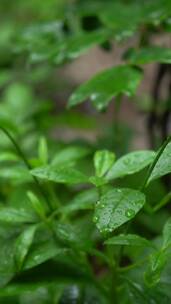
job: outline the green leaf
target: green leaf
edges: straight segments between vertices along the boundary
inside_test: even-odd
[[[129,96],[134,94],[142,77],[142,73],[137,69],[125,65],[121,66],[117,66],[101,72],[94,77],[83,84],[72,94],[69,100],[69,107],[71,107],[81,103],[89,97],[94,105],[97,109],[101,110],[107,107],[112,98],[117,96],[121,94],[125,94]]]
[[[106,173],[111,167],[113,164],[115,160],[115,154],[107,150],[96,151],[94,158],[94,165],[97,178],[98,177],[103,177]]]
[[[66,162],[70,163],[71,162],[78,160],[85,157],[86,156],[90,153],[90,149],[86,147],[78,146],[70,146],[63,149],[56,153],[56,154],[52,161],[52,165],[66,164]]]
[[[151,181],[161,177],[171,172],[171,142],[169,142],[165,148],[163,152],[157,162],[153,170],[152,171],[150,176],[147,182],[147,183],[151,182]]]
[[[135,217],[136,214],[138,213],[145,203],[145,198],[144,194],[139,191],[125,188],[118,188],[111,190],[102,196],[99,201],[96,205],[95,210],[94,221],[99,229],[102,233],[106,233],[111,232],[128,221]]]
[[[125,58],[130,64],[134,64],[138,65],[152,63],[152,62],[167,63],[171,63],[171,48],[167,48],[154,46],[153,46],[146,48],[134,49],[130,49],[125,56]]]
[[[58,183],[71,184],[77,184],[86,183],[88,180],[88,178],[82,173],[74,168],[70,167],[66,167],[62,166],[61,167],[57,166],[54,166],[50,165],[52,166],[47,166],[38,168],[31,170],[31,174],[34,176],[35,176],[44,180],[51,181]]]
[[[150,287],[152,287],[159,283],[161,276],[163,270],[165,266],[167,261],[166,252],[161,250],[150,255],[150,258],[148,267],[144,277],[146,284]]]
[[[106,184],[107,182],[105,178],[104,177],[92,176],[89,178],[89,182],[96,186],[96,187],[100,187]]]
[[[35,216],[34,218],[33,214],[29,213],[28,214],[28,210],[24,210],[23,208],[19,209],[17,209],[10,207],[1,207],[0,210],[0,222],[3,223],[15,224],[32,223],[37,222],[37,217]]]
[[[24,261],[27,255],[33,241],[33,240],[37,226],[38,225],[31,225],[22,232],[18,238],[15,245],[15,260],[19,271],[22,268]]]
[[[111,180],[115,178],[123,177],[127,175],[133,174],[141,170],[146,167],[154,160],[155,156],[155,152],[146,150],[148,151],[139,151],[131,152],[125,155],[116,161],[112,167],[107,174],[106,177],[107,180]]]
[[[28,254],[25,261],[24,265],[24,269],[29,269],[41,264],[50,259],[53,258],[59,254],[61,254],[67,250],[68,249],[62,248],[55,243],[52,239],[50,239],[47,241],[40,242],[38,243],[33,245],[32,248],[32,249]]]
[[[45,137],[40,137],[39,142],[38,148],[38,152],[39,160],[40,160],[42,165],[46,165],[48,161],[48,149],[47,142]]]
[[[105,241],[105,244],[114,245],[119,245],[136,246],[144,247],[148,246],[150,247],[152,246],[151,242],[144,238],[134,234],[121,234],[117,236],[115,236]]]
[[[30,201],[33,208],[41,219],[44,221],[46,218],[46,210],[44,205],[42,201],[42,204],[37,197],[36,198],[35,194],[30,191],[29,192],[28,190],[27,195]]]
[[[93,208],[98,199],[98,193],[96,189],[89,189],[78,193],[67,205],[61,208],[61,212],[65,214],[66,214],[79,211],[80,210],[94,209]]]
[[[163,250],[167,248],[171,245],[171,218],[169,218],[165,224],[163,230],[163,247],[162,245]]]

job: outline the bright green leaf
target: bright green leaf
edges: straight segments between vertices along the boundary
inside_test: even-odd
[[[123,156],[117,160],[107,174],[106,178],[109,180],[116,178],[122,177],[128,175],[133,174],[141,170],[146,167],[154,160],[155,156],[155,152],[146,150],[148,151],[139,151],[131,152]]]
[[[10,207],[1,207],[0,210],[0,221],[1,223],[18,224],[29,223],[33,223],[37,221],[36,215],[34,218],[33,214],[29,213],[28,214],[28,210],[24,210],[23,208],[19,209],[17,209]]]
[[[30,191],[29,192],[28,190],[27,195],[30,201],[33,208],[42,220],[45,220],[46,218],[46,210],[43,202],[42,204],[37,197],[36,198],[35,194]]]
[[[96,175],[97,177],[101,177],[105,175],[108,170],[110,169],[113,164],[115,160],[115,154],[107,150],[100,150],[102,151],[97,151],[94,156],[94,164]]]
[[[131,189],[121,188],[116,188],[111,190],[102,196],[96,205],[95,210],[94,220],[99,230],[103,233],[107,232],[111,232],[128,221],[135,217],[136,214],[138,213],[145,203],[145,198],[144,194],[139,191]]]
[[[100,110],[106,108],[112,98],[117,96],[121,94],[125,94],[129,96],[134,95],[143,74],[137,69],[124,65],[122,66],[117,66],[101,72],[94,77],[83,84],[72,94],[69,100],[69,107],[74,106],[81,103],[89,97],[96,108]]]
[[[40,160],[42,165],[46,165],[48,161],[48,149],[47,142],[45,138],[46,137],[40,137],[39,142],[38,148],[38,152],[39,160]]]
[[[65,148],[56,153],[56,154],[52,161],[52,165],[66,164],[66,162],[70,163],[71,162],[78,160],[85,157],[86,156],[90,153],[90,149],[86,147],[80,146],[69,146]]]

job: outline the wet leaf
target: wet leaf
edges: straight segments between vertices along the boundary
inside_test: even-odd
[[[131,152],[123,156],[117,160],[107,174],[106,178],[109,180],[116,178],[122,177],[128,175],[133,174],[141,170],[149,165],[154,159],[156,154],[152,151],[147,151],[139,151]]]
[[[101,177],[105,175],[108,170],[110,169],[113,164],[115,160],[115,154],[107,150],[96,151],[94,158],[94,165],[97,177]]]
[[[135,246],[146,247],[152,246],[151,242],[144,238],[138,235],[132,234],[121,234],[116,236],[115,236],[105,241],[105,244],[114,245],[120,245]]]
[[[99,201],[96,205],[95,209],[94,220],[98,228],[102,233],[106,233],[111,232],[128,221],[135,217],[135,216],[141,209],[145,203],[145,198],[144,194],[139,191],[125,188],[116,188],[111,190],[102,196]]]

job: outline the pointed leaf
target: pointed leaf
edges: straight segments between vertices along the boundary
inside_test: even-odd
[[[42,165],[46,165],[48,161],[48,149],[47,142],[45,137],[40,137],[39,142],[38,148],[38,152],[39,160],[40,160]]]
[[[169,142],[165,148],[162,154],[156,164],[149,178],[147,183],[151,182],[151,181],[161,177],[165,175],[166,175],[171,172],[171,142]]]
[[[119,188],[121,189],[116,188],[116,189],[111,190],[101,197],[99,201],[96,205],[95,210],[94,221],[101,232],[111,232],[123,224],[135,217],[136,214],[138,213],[145,203],[145,198],[144,194],[139,191],[125,188]]]
[[[57,183],[72,184],[86,183],[88,180],[88,178],[82,173],[74,168],[70,167],[49,166],[48,166],[44,167],[42,167],[31,170],[31,174],[35,176],[44,180],[47,180],[52,181]]]
[[[131,152],[125,155],[117,160],[109,171],[106,176],[107,180],[110,180],[116,178],[122,177],[128,175],[133,174],[141,170],[146,167],[154,160],[155,156],[155,152],[146,150],[148,151],[139,151]]]
[[[15,260],[17,264],[19,270],[21,269],[25,259],[27,255],[33,241],[33,240],[37,226],[38,225],[32,225],[25,229],[18,238],[15,245]]]
[[[148,240],[138,235],[133,234],[129,234],[125,235],[126,234],[121,234],[117,236],[115,236],[105,241],[105,244],[114,245],[121,245],[134,246],[138,246],[143,247],[150,246],[151,248],[152,244]]]
[[[74,106],[81,103],[89,97],[96,108],[100,110],[104,108],[108,105],[112,98],[116,96],[121,94],[125,94],[129,96],[134,94],[137,88],[142,76],[140,70],[125,65],[111,68],[107,70],[103,71],[79,87],[71,96],[69,100],[69,107]]]
[[[115,154],[107,150],[96,151],[94,158],[94,165],[97,177],[101,177],[105,175],[108,170],[110,169],[114,162],[115,158]]]
[[[27,195],[30,201],[33,208],[42,220],[45,220],[46,218],[46,210],[44,205],[39,200],[35,195],[35,194],[30,191],[29,192],[28,190]]]

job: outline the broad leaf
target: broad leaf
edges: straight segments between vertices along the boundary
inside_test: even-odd
[[[154,62],[165,63],[171,63],[171,48],[166,48],[162,47],[152,46],[152,47],[136,49],[134,51],[133,49],[129,50],[125,56],[125,59],[130,62],[129,63],[138,65],[141,64],[146,64]]]
[[[94,163],[96,174],[97,177],[101,177],[105,175],[108,170],[110,169],[114,162],[115,158],[115,154],[107,150],[96,151],[94,158]]]
[[[131,152],[125,155],[117,160],[109,171],[106,176],[107,180],[110,180],[116,178],[122,177],[128,175],[133,174],[141,170],[147,166],[154,160],[155,156],[155,152],[146,150],[148,151],[139,151]]]
[[[88,180],[86,176],[82,173],[74,168],[70,167],[66,167],[60,166],[62,167],[56,166],[54,166],[50,165],[52,166],[47,166],[38,168],[31,170],[31,174],[35,176],[44,180],[56,182],[56,183],[73,184],[86,183]]]
[[[15,245],[15,259],[17,266],[19,270],[21,269],[25,259],[27,255],[31,245],[32,244],[35,233],[37,226],[38,225],[32,225],[30,226],[24,230],[18,238]]]
[[[144,247],[149,246],[154,246],[148,240],[144,238],[134,234],[121,234],[116,236],[115,236],[105,241],[105,244],[114,245],[119,245],[136,246]]]
[[[99,202],[97,202],[95,209],[94,221],[96,224],[99,230],[103,233],[107,232],[111,232],[128,221],[135,217],[136,214],[138,213],[145,203],[145,198],[144,194],[139,191],[125,188],[117,188],[108,192],[100,198]]]
[[[156,164],[148,180],[148,183],[152,181],[165,175],[166,175],[171,172],[171,142],[169,142],[165,148],[162,154]]]
[[[69,107],[74,106],[81,103],[89,97],[96,108],[100,110],[106,108],[112,98],[121,94],[125,94],[129,96],[134,94],[137,88],[142,76],[140,70],[124,65],[122,66],[117,66],[101,72],[91,79],[85,83],[80,86],[71,96],[69,100]]]

